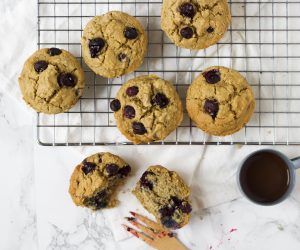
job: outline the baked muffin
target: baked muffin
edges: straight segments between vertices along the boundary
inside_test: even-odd
[[[124,160],[117,156],[110,153],[99,153],[88,157],[76,167],[71,177],[69,191],[73,201],[78,206],[88,207],[93,210],[97,210],[116,206],[115,193],[116,195],[116,189],[125,179],[129,175],[131,168]]]
[[[255,98],[251,87],[240,73],[232,69],[224,67],[213,66],[206,69],[192,83],[188,90],[186,100],[186,105],[189,116],[200,129],[211,135],[220,136],[224,136],[232,134],[240,130],[250,120],[255,108]]]
[[[22,72],[19,78],[19,85],[25,102],[38,112],[49,114],[55,114],[67,111],[74,106],[82,95],[85,84],[84,79],[84,73],[80,64],[73,55],[63,49],[53,48],[45,48],[37,51],[25,62]]]
[[[82,46],[83,58],[87,65],[98,75],[109,78],[117,77],[132,72],[142,64],[147,48],[147,36],[141,23],[135,18],[123,12],[117,11],[112,11],[100,16],[96,16],[84,27],[83,36],[81,42]]]
[[[218,42],[223,36],[227,30],[231,20],[231,16],[228,4],[226,0],[164,0],[162,5],[161,24],[162,28],[170,39],[172,41],[179,47],[190,49],[201,49],[206,48]]]
[[[147,76],[141,76],[130,80],[123,85],[118,92],[116,98],[110,104],[111,109],[115,112],[114,114],[118,128],[126,138],[136,144],[162,140],[166,138],[169,134],[177,128],[181,122],[183,117],[182,104],[179,96],[176,91],[175,87],[169,82],[160,78],[155,75],[151,75]]]
[[[133,191],[133,193],[141,203],[147,211],[153,214],[161,225],[170,229],[177,229],[182,227],[188,223],[192,209],[189,198],[190,190],[188,187],[176,172],[170,171],[164,167],[158,165],[149,167],[146,172],[144,172]]]

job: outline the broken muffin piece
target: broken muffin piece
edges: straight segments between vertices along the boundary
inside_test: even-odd
[[[188,223],[192,209],[192,207],[189,199],[190,189],[176,172],[170,171],[164,167],[160,166],[150,166],[137,183],[135,188],[132,192],[146,209],[156,217],[157,221],[167,228],[172,229],[177,229],[182,227]]]
[[[93,210],[97,210],[116,206],[117,200],[116,202],[115,196],[116,190],[119,185],[121,185],[125,178],[129,175],[131,168],[124,160],[117,156],[107,152],[103,153],[97,153],[83,160],[75,169],[71,177],[69,191],[73,201],[78,206],[88,207]]]

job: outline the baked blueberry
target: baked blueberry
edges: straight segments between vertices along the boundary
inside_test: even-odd
[[[179,7],[179,11],[181,15],[187,17],[192,18],[194,17],[196,13],[195,8],[193,5],[194,4],[188,3],[184,3],[180,6]]]
[[[53,48],[55,47],[51,48],[46,52],[51,56],[53,56],[60,55],[62,52],[63,51],[57,48]]]
[[[115,100],[111,101],[110,106],[111,110],[115,112],[119,110],[121,108],[121,104],[119,100],[117,99],[113,99]]]
[[[180,207],[180,209],[183,213],[187,213],[187,214],[191,213],[192,209],[192,207],[188,202],[184,202],[180,205],[179,209]]]
[[[186,26],[188,27],[185,27],[180,30],[180,34],[183,38],[188,39],[192,38],[194,33],[193,28]]]
[[[123,177],[128,176],[128,175],[131,171],[131,167],[128,165],[125,166],[119,169],[118,174],[122,175],[120,176]]]
[[[99,192],[94,196],[90,198],[85,199],[84,203],[85,205],[86,206],[91,207],[95,210],[107,207],[108,204],[107,199],[107,194],[105,190]]]
[[[153,101],[156,104],[162,109],[166,107],[169,103],[169,99],[162,93],[157,93],[154,98]]]
[[[96,58],[100,53],[104,47],[105,45],[105,41],[101,38],[94,38],[89,41],[89,46],[90,54],[92,58]]]
[[[108,176],[114,176],[118,173],[119,169],[118,165],[114,164],[107,164],[105,167],[105,171],[107,172]]]
[[[103,199],[96,199],[95,202],[96,204],[95,209],[99,209],[106,208],[108,204],[107,200]]]
[[[204,109],[206,113],[210,114],[210,116],[214,119],[215,119],[218,113],[219,109],[219,103],[214,99],[206,99],[204,105]]]
[[[146,171],[146,173],[145,171],[140,179],[140,183],[141,187],[143,187],[147,188],[151,190],[153,190],[153,183],[147,179],[147,176],[150,175],[155,175],[152,172],[148,171]]]
[[[121,63],[122,62],[126,61],[127,56],[125,55],[127,54],[121,53],[118,55],[118,59]]]
[[[172,203],[173,201],[174,206],[179,207],[182,205],[182,200],[181,200],[178,198],[174,196],[172,196],[171,199]]]
[[[168,216],[163,217],[161,218],[161,222],[164,227],[172,229],[176,229],[180,227],[179,226],[177,222],[175,220]]]
[[[82,168],[81,168],[85,175],[86,175],[92,172],[96,169],[96,164],[94,163],[89,162],[85,161],[84,160],[83,164]]]
[[[125,117],[129,119],[133,119],[135,116],[135,109],[131,106],[128,105],[124,107],[124,109],[123,113]]]
[[[171,206],[166,206],[162,208],[159,210],[159,214],[160,213],[162,217],[169,216],[171,217],[174,213],[175,212],[175,208]]]
[[[41,60],[34,63],[34,68],[37,73],[40,73],[47,69],[48,65],[49,64],[45,61]]]
[[[209,33],[213,33],[214,32],[214,28],[210,26],[211,27],[207,28],[207,32]]]
[[[124,36],[128,39],[132,40],[137,38],[138,36],[138,32],[136,28],[132,27],[126,27],[124,31]]]
[[[77,80],[75,76],[76,75],[74,75],[70,73],[60,73],[57,78],[58,83],[60,87],[74,87],[76,84]]]
[[[144,123],[138,122],[134,122],[132,123],[133,133],[139,135],[145,135],[143,134],[147,133],[147,131],[144,125],[142,124]]]
[[[136,96],[138,94],[139,90],[140,89],[136,86],[131,86],[133,87],[129,87],[126,89],[126,93],[129,97]]]
[[[203,77],[205,78],[207,83],[211,84],[215,84],[219,82],[221,79],[221,75],[219,70],[213,69],[214,70],[207,71],[202,73]]]

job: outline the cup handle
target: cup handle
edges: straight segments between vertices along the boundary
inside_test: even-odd
[[[297,157],[293,159],[290,160],[293,162],[295,169],[299,169],[300,167],[300,156],[298,157]]]

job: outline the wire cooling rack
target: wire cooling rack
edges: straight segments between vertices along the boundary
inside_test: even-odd
[[[182,144],[187,145],[200,144],[247,144],[251,145],[268,144],[278,144],[283,145],[300,144],[300,18],[299,14],[300,6],[300,1],[261,1],[257,0],[247,1],[232,0],[229,2],[232,15],[232,24],[223,39],[216,45],[204,50],[192,51],[175,47],[162,32],[160,28],[160,12],[162,1],[146,1],[132,0],[128,1],[56,0],[38,0],[38,48],[55,46],[68,50],[79,58],[82,64],[86,75],[86,89],[84,95],[75,107],[66,113],[53,116],[38,114],[37,119],[37,137],[40,144],[47,146],[63,146],[131,144],[120,133],[116,127],[113,115],[109,108],[109,103],[114,97],[121,84],[135,76],[153,73],[174,83],[184,103],[187,89],[192,80],[206,67],[214,65],[221,65],[234,68],[241,72],[247,79],[254,89],[257,105],[254,115],[246,127],[234,135],[225,137],[215,137],[207,135],[193,125],[185,112],[184,119],[179,128],[162,142],[156,142],[150,144]],[[115,79],[105,79],[95,75],[82,61],[80,42],[82,31],[86,24],[93,16],[103,14],[111,10],[120,10],[137,17],[143,24],[148,33],[149,41],[148,53],[142,66],[134,73]]]

